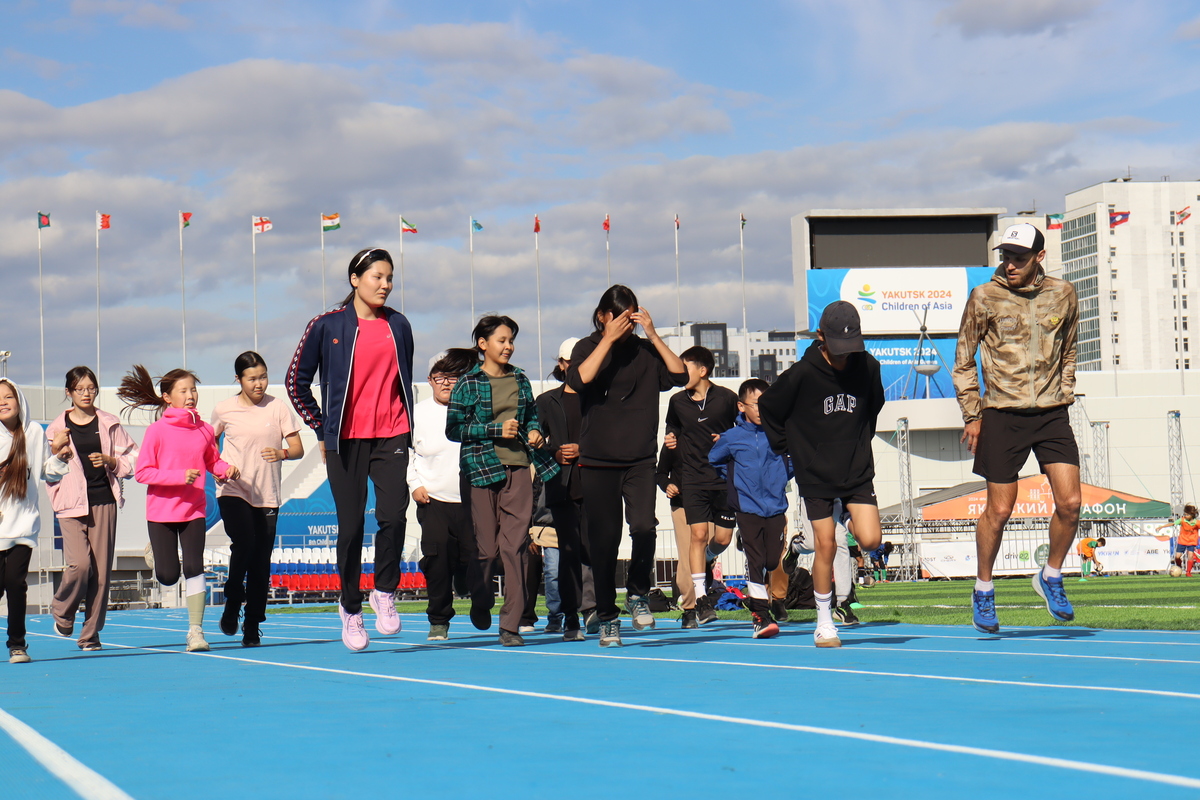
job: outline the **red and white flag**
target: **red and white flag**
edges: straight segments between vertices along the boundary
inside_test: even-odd
[[[607,232],[610,231],[610,218],[608,214],[606,214],[603,224],[603,230]]]
[[[97,230],[103,230],[110,229],[111,225],[110,223],[111,215],[109,214],[102,214],[97,211],[97,218],[96,222],[97,226]]]
[[[193,215],[193,212],[179,212],[179,225],[181,230],[186,227],[190,226],[190,221]]]
[[[535,233],[540,233],[540,220],[538,216],[539,215],[535,215],[534,227],[533,229]]]
[[[252,216],[252,225],[254,234],[263,233],[272,229],[273,226],[269,218],[261,216]]]
[[[1176,224],[1179,225],[1183,224],[1191,215],[1190,209],[1190,205],[1176,213]]]

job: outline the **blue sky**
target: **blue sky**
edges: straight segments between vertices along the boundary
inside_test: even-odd
[[[94,362],[95,210],[114,215],[101,241],[105,384],[136,360],[160,374],[180,363],[177,209],[195,213],[187,246],[189,363],[207,383],[227,381],[233,358],[252,343],[249,215],[269,215],[276,228],[258,239],[260,346],[278,380],[306,321],[321,309],[318,213],[340,212],[344,227],[326,237],[328,298],[344,294],[346,263],[363,246],[397,247],[396,215],[402,212],[421,232],[405,239],[406,307],[417,331],[418,363],[445,346],[467,344],[470,323],[466,226],[472,214],[486,226],[475,241],[477,311],[507,312],[523,324],[516,362],[536,367],[532,215],[539,212],[545,350],[587,330],[589,312],[605,285],[602,219],[612,214],[613,279],[632,285],[661,326],[674,316],[673,215],[680,214],[684,318],[740,322],[736,218],[745,212],[749,310],[753,328],[792,329],[790,217],[813,208],[965,206],[1062,211],[1063,193],[1131,171],[1136,179],[1200,178],[1196,80],[1200,49],[1200,5],[1062,0],[863,2],[661,3],[484,2],[447,4],[92,0],[7,5],[0,57],[0,349],[14,350],[9,374],[25,383],[38,380],[36,210],[51,212],[54,226],[43,234],[47,324],[47,372],[54,383],[70,365]]]

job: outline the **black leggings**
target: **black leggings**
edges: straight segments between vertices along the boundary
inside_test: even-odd
[[[238,496],[218,497],[218,503],[230,543],[230,556],[229,569],[224,591],[227,606],[238,607],[245,601],[245,622],[263,623],[270,586],[270,561],[275,542],[278,508],[253,506]]]
[[[580,467],[580,476],[584,498],[583,503],[584,523],[582,528],[583,546],[592,568],[597,612],[601,621],[612,621],[620,615],[616,603],[616,570],[622,530],[622,506],[629,529],[632,547],[626,586],[628,594],[643,596],[653,587],[653,576],[657,521],[655,514],[655,465],[653,460],[625,467]]]
[[[171,586],[179,581],[181,565],[177,552],[181,546],[183,555],[182,574],[185,579],[204,575],[203,553],[206,535],[205,518],[200,518],[186,522],[148,522],[149,537],[154,557],[156,578],[162,585]]]
[[[27,575],[33,549],[26,545],[15,545],[9,549],[0,551],[0,597],[7,597],[8,611],[7,648],[27,648],[26,635]]]

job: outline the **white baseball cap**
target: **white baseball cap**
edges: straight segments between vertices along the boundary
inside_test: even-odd
[[[1002,249],[1011,251],[1022,255],[1031,252],[1037,253],[1045,249],[1045,241],[1043,233],[1035,226],[1029,223],[1019,223],[1010,226],[1006,229],[1000,243],[992,249],[998,250]]]
[[[575,346],[581,339],[575,338],[568,338],[561,343],[558,353],[558,358],[567,361],[571,360],[573,350]]]

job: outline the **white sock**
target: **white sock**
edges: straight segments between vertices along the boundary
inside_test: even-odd
[[[1043,568],[1043,577],[1048,579],[1051,578],[1061,578],[1061,568],[1054,568],[1048,565]]]
[[[692,573],[692,579],[697,599],[706,594],[705,579],[705,573]]]
[[[990,580],[986,581],[977,578],[975,585],[975,591],[984,592],[990,592],[994,591],[994,582]]]
[[[185,578],[185,596],[191,596],[197,594],[203,594],[205,591],[205,578],[203,574],[196,576]]]
[[[833,625],[833,621],[831,612],[832,592],[823,594],[814,593],[817,613],[817,626],[829,625]]]

